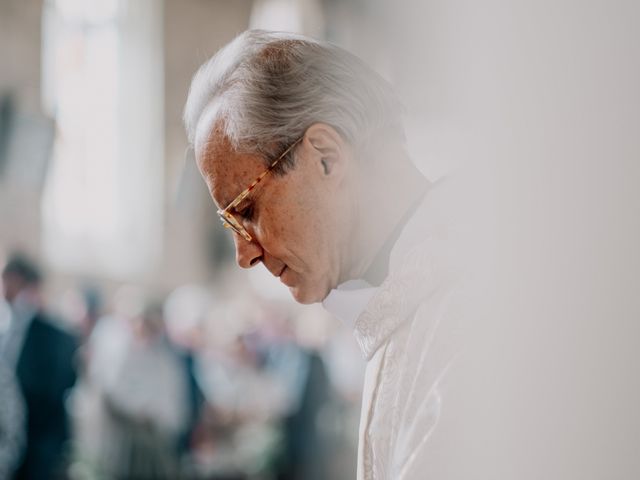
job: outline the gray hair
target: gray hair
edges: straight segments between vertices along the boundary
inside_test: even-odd
[[[215,108],[214,118],[221,121],[223,132],[235,150],[264,155],[267,163],[301,137],[309,126],[319,121],[331,126],[362,155],[367,151],[366,147],[384,132],[397,136],[400,141],[404,140],[400,103],[389,84],[357,57],[336,46],[295,34],[248,30],[237,37],[201,66],[193,78],[184,113],[184,121],[190,143],[194,142],[197,125],[208,108]],[[283,171],[292,165],[293,159],[291,155],[283,163]]]

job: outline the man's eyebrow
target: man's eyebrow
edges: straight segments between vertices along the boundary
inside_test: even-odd
[[[255,205],[256,195],[255,197],[254,192],[252,192],[244,198],[242,202],[236,207],[238,208],[242,207],[242,209],[244,209],[250,206]]]
[[[231,203],[235,201],[241,192],[238,193],[238,194],[231,198],[229,198],[225,195],[222,196],[224,201],[223,206],[224,204],[224,206],[220,208],[222,210],[228,208]],[[232,209],[237,211],[237,207],[244,204],[249,200],[252,195],[252,192],[244,198],[240,203]]]
[[[239,213],[239,212],[244,209],[240,207],[245,207],[253,203],[254,201],[254,193],[255,192],[251,191],[241,200],[239,204],[238,204],[232,209],[236,212]]]

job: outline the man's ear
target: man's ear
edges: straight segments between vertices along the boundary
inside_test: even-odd
[[[320,172],[326,176],[331,176],[338,179],[344,176],[346,171],[347,153],[347,144],[337,131],[332,127],[323,123],[315,123],[306,130],[303,141],[311,156]]]

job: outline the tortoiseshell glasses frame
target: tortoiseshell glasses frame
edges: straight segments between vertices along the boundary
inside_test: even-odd
[[[257,177],[255,181],[249,185],[249,187],[240,193],[226,208],[217,210],[217,213],[221,220],[225,228],[229,228],[249,242],[252,242],[252,237],[242,224],[242,223],[237,220],[231,212],[232,209],[236,208],[263,179],[268,174],[274,169],[277,165],[303,138],[300,138],[287,148],[277,159],[273,161],[265,171]]]

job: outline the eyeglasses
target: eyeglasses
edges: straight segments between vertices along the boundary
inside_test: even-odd
[[[239,221],[234,216],[230,211],[238,206],[249,194],[264,178],[268,174],[274,169],[277,165],[303,138],[297,140],[290,146],[274,161],[268,167],[250,186],[239,194],[226,208],[217,210],[217,213],[221,220],[224,227],[232,230],[243,237],[246,241],[250,242],[252,241],[252,237]]]

